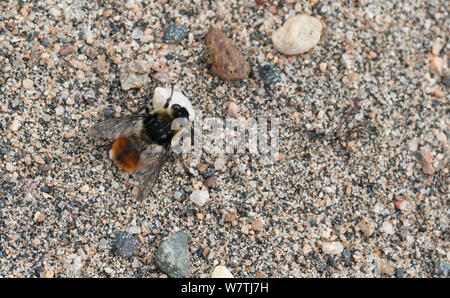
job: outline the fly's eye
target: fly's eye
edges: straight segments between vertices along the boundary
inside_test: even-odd
[[[181,106],[179,104],[175,104],[170,107],[176,112],[180,111],[181,110]]]

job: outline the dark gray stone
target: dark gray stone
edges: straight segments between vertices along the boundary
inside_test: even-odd
[[[448,276],[449,266],[446,262],[442,261],[438,261],[436,265],[436,270],[439,276],[447,277]]]
[[[447,87],[450,87],[450,76],[447,76],[443,78],[442,79],[443,84]]]
[[[123,257],[127,258],[133,256],[137,247],[139,244],[139,240],[135,237],[125,232],[121,232],[116,235],[115,243],[115,247],[120,255]]]
[[[178,231],[178,232],[162,241],[155,255],[155,261],[158,267],[169,276],[175,278],[185,278],[190,277],[190,257],[187,239],[187,235],[182,231]]]
[[[184,26],[179,24],[171,24],[166,30],[163,36],[163,39],[168,42],[173,43],[179,43],[184,40],[187,36],[188,35],[188,31],[187,27]]]
[[[278,66],[270,64],[266,64],[259,69],[259,75],[263,81],[265,85],[272,85],[280,81],[281,81],[281,70]]]

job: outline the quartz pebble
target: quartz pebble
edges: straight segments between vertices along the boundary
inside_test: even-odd
[[[201,207],[202,206],[206,204],[206,203],[209,199],[209,195],[208,191],[204,190],[194,190],[190,196],[190,200],[196,204]]]
[[[206,38],[206,43],[210,53],[210,57],[212,65],[211,70],[213,74],[226,81],[232,81],[241,80],[247,78],[250,71],[250,66],[248,62],[234,45],[230,39],[218,28],[211,28]]]
[[[361,220],[358,225],[359,228],[363,233],[366,237],[370,237],[374,232],[376,226],[372,219],[366,217]]]
[[[224,266],[217,266],[214,270],[211,275],[211,278],[233,278],[233,276],[229,270]]]
[[[334,255],[341,254],[344,249],[343,245],[339,242],[327,242],[322,244],[322,250],[325,254]]]
[[[318,18],[306,15],[299,15],[290,18],[277,30],[272,35],[272,41],[275,48],[280,52],[286,55],[297,55],[308,51],[316,45],[320,40],[322,28],[322,24]]]
[[[22,84],[23,88],[27,89],[28,90],[32,89],[33,87],[34,82],[30,79],[27,79],[23,80]]]
[[[385,233],[389,235],[390,235],[394,234],[394,230],[392,224],[390,222],[386,221],[384,221],[382,225],[382,228]]]
[[[12,132],[16,132],[20,129],[21,125],[21,122],[20,121],[16,119],[16,120],[13,121],[10,127],[10,129]]]

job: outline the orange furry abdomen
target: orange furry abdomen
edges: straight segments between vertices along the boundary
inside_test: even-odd
[[[112,150],[112,158],[117,165],[121,168],[127,171],[132,172],[136,170],[139,160],[140,155],[133,143],[129,138],[123,137],[119,137],[113,145]]]

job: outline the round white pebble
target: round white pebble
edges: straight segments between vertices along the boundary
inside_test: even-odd
[[[384,232],[390,235],[394,234],[394,230],[392,224],[387,221],[386,221],[384,222],[383,223],[382,228]]]
[[[272,41],[275,48],[280,52],[286,55],[297,55],[308,51],[316,45],[320,40],[322,24],[318,18],[306,15],[299,15],[290,18],[277,30],[272,34]]]
[[[211,278],[233,278],[233,276],[229,270],[224,266],[217,266],[214,270],[211,275]]]
[[[209,199],[209,195],[208,191],[204,190],[194,190],[190,196],[190,200],[199,206],[203,206]]]
[[[327,242],[322,245],[322,249],[325,254],[334,255],[341,254],[344,248],[343,246],[340,242],[334,241],[336,242]]]

